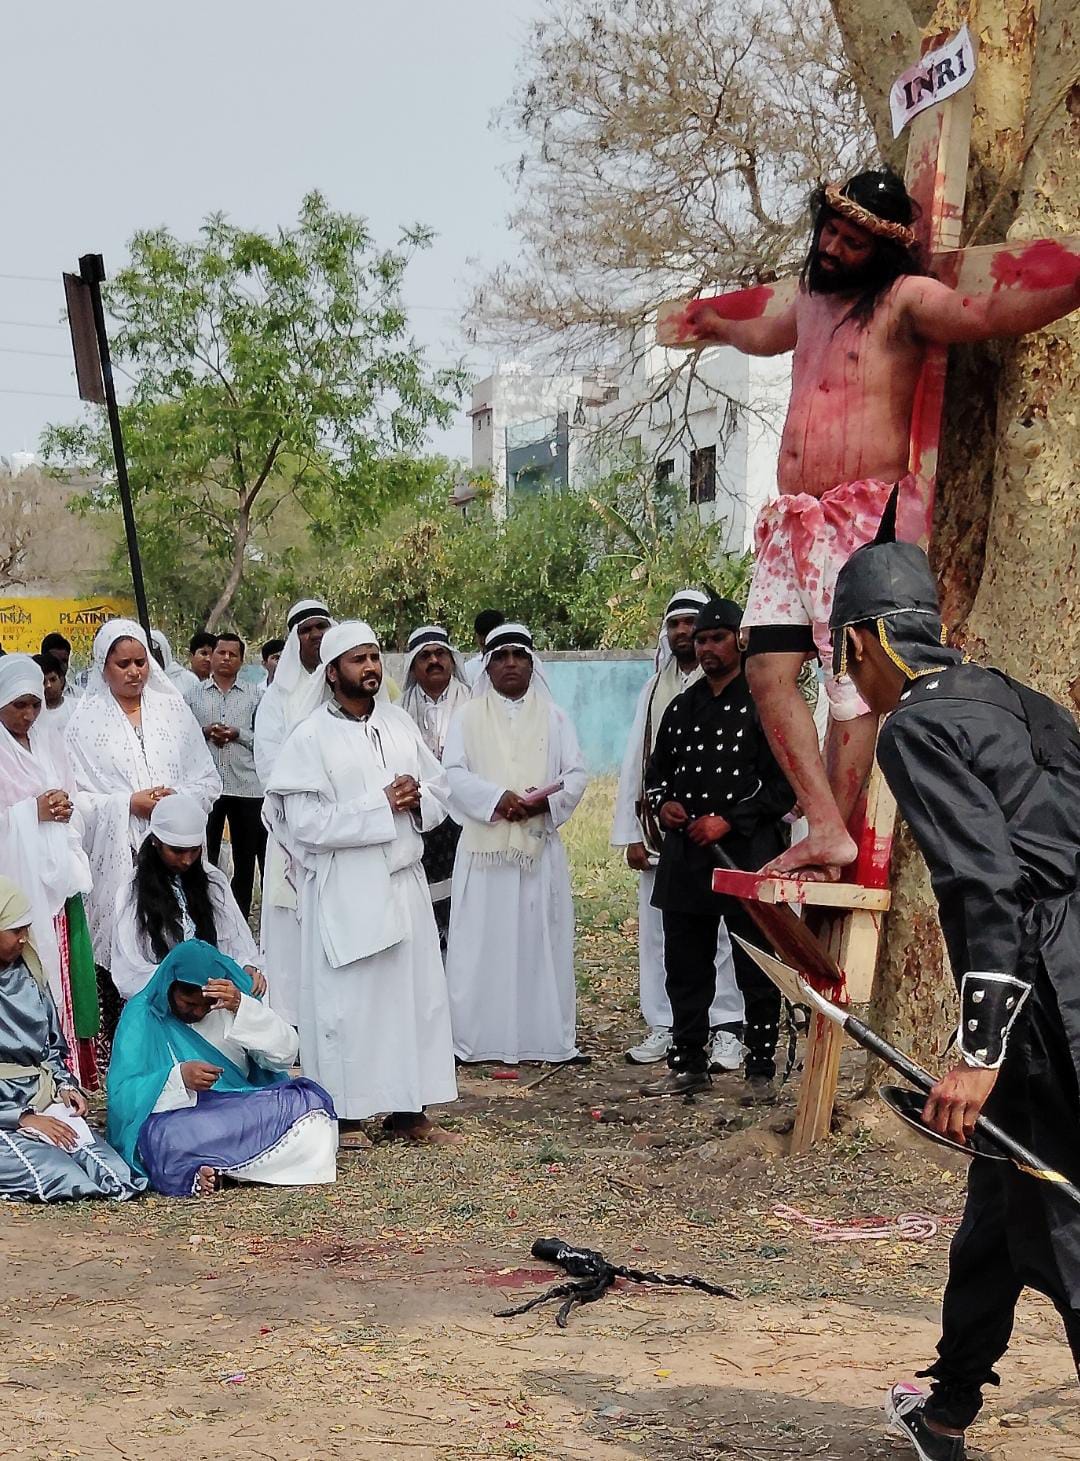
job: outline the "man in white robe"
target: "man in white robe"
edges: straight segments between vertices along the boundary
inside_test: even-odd
[[[666,991],[662,915],[651,903],[661,838],[644,796],[643,777],[665,709],[675,697],[701,676],[694,648],[693,633],[697,613],[709,597],[700,590],[689,588],[677,591],[668,602],[658,640],[656,673],[647,681],[640,694],[621,769],[611,836],[612,846],[624,847],[627,865],[638,873],[639,993],[641,1012],[649,1028],[645,1039],[625,1052],[630,1063],[647,1064],[664,1060],[671,1046],[673,1015]],[[730,941],[721,922],[716,955],[716,993],[708,1016],[711,1030],[710,1071],[738,1070],[743,1058],[739,1036],[744,1014],[744,1002],[736,981]]]
[[[471,689],[465,678],[462,657],[451,645],[447,631],[440,626],[427,625],[416,628],[409,637],[406,649],[404,689],[401,706],[414,720],[428,749],[441,763],[449,726],[455,712],[471,699]],[[425,833],[424,868],[440,938],[440,946],[445,958],[451,909],[451,877],[461,828],[451,815],[438,826]]]
[[[453,812],[464,823],[453,872],[447,972],[456,1055],[464,1062],[584,1061],[576,1046],[576,993],[574,969],[574,910],[567,860],[557,829],[569,819],[584,793],[587,778],[575,731],[567,715],[552,702],[535,657],[531,633],[520,624],[501,624],[487,636],[483,668],[471,701],[452,721],[442,762],[450,784]]]
[[[283,820],[291,859],[297,868],[302,952],[298,1005],[302,1070],[331,1094],[339,1117],[354,1122],[385,1111],[388,1132],[410,1140],[456,1140],[429,1120],[423,1108],[456,1099],[457,1092],[447,993],[432,907],[422,869],[423,832],[445,818],[448,793],[444,774],[407,713],[377,697],[383,682],[381,656],[374,631],[362,622],[337,625],[324,635],[319,652],[332,696],[301,721],[280,751],[266,793]]]
[[[293,604],[287,615],[287,638],[279,659],[273,682],[267,687],[254,717],[254,755],[256,772],[264,788],[269,784],[282,744],[313,702],[308,692],[314,674],[328,696],[319,659],[321,639],[333,621],[326,606],[320,600],[306,599]],[[261,902],[260,944],[270,1006],[291,1024],[297,1025],[300,954],[300,936],[294,875],[282,842],[283,828],[275,828],[270,810],[264,802],[263,816],[268,828]]]

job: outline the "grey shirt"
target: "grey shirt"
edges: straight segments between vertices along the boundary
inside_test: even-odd
[[[211,676],[187,691],[185,698],[202,729],[218,722],[237,729],[240,737],[221,747],[208,740],[207,745],[221,777],[224,796],[260,798],[264,793],[254,765],[254,716],[262,694],[262,687],[238,679],[228,691],[222,691]]]

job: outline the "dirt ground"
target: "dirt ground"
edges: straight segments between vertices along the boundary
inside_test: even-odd
[[[932,1162],[874,1101],[860,1099],[862,1060],[847,1056],[836,1134],[811,1155],[792,1160],[785,1152],[795,1085],[771,1109],[745,1110],[738,1076],[725,1076],[694,1103],[645,1101],[636,1090],[644,1073],[621,1060],[636,1029],[630,881],[610,868],[587,823],[572,846],[578,904],[582,1035],[595,1063],[586,1070],[521,1068],[515,1082],[488,1068],[462,1073],[462,1099],[441,1118],[469,1138],[463,1148],[418,1150],[387,1143],[345,1156],[335,1187],[300,1191],[234,1189],[205,1202],[149,1198],[134,1204],[0,1210],[0,1456],[321,1461],[325,1458],[560,1458],[874,1461],[911,1454],[885,1435],[880,1404],[889,1382],[910,1377],[932,1357],[948,1240],[962,1205],[962,1172]],[[1075,1380],[1052,1308],[1026,1300],[997,1391],[972,1436],[971,1455],[1001,1461],[1073,1461],[1080,1453]],[[625,1284],[557,1329],[551,1307],[511,1320],[492,1312],[531,1296],[556,1278],[528,1252],[535,1237],[554,1235],[597,1248],[632,1266],[700,1275],[735,1290],[738,1300]],[[920,1213],[932,1221],[873,1237],[860,1223]],[[856,1240],[821,1242],[798,1214],[831,1222]]]

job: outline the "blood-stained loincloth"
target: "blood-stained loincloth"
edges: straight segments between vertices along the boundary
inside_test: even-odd
[[[838,572],[854,551],[874,538],[894,483],[867,479],[837,485],[818,498],[808,494],[784,494],[764,506],[755,527],[756,562],[747,605],[742,621],[744,630],[756,627],[806,629],[805,649],[811,654],[810,634],[824,670],[832,716],[844,721],[869,712],[849,679],[832,676],[831,638],[828,622]],[[913,478],[905,477],[901,483],[901,497],[914,488]]]

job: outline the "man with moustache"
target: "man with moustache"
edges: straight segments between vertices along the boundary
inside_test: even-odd
[[[570,718],[553,702],[527,626],[504,622],[488,633],[481,672],[469,703],[452,720],[444,755],[454,814],[463,826],[454,866],[447,969],[456,1055],[464,1062],[585,1062],[576,1045],[576,991],[574,973],[574,909],[566,855],[558,831],[577,807],[588,782],[581,751]]]
[[[784,818],[794,807],[794,795],[763,734],[743,672],[739,641],[742,610],[729,599],[712,599],[698,613],[694,634],[695,653],[703,675],[671,703],[663,719],[645,776],[646,796],[664,834],[653,894],[654,905],[662,911],[667,992],[673,1012],[672,1046],[668,1054],[669,1075],[644,1088],[647,1095],[691,1095],[709,1084],[709,1008],[715,992],[716,941],[722,920],[730,933],[760,944],[760,934],[741,901],[711,892],[715,845],[739,868],[754,869],[783,850],[789,834]],[[771,1101],[780,1008],[780,994],[737,943],[733,949],[735,972],[746,1005],[742,1032],[749,1102]]]
[[[422,867],[423,832],[443,821],[448,794],[445,775],[408,714],[378,696],[383,682],[381,652],[374,631],[364,622],[347,622],[326,631],[320,646],[321,673],[330,697],[319,704],[319,682],[309,685],[311,708],[280,751],[267,791],[296,870],[302,948],[298,1003],[301,1064],[306,1075],[329,1091],[339,1118],[356,1122],[384,1112],[387,1134],[413,1141],[455,1141],[426,1117],[425,1106],[454,1100],[457,1093],[447,991],[436,927]]]

